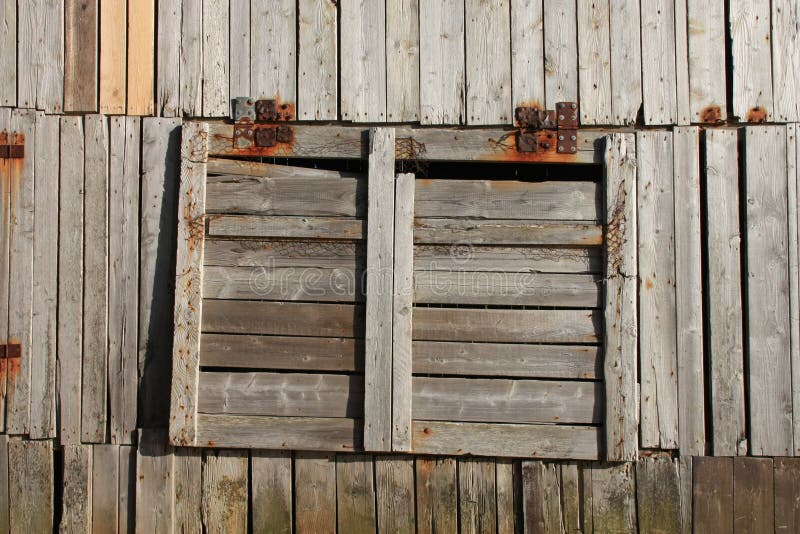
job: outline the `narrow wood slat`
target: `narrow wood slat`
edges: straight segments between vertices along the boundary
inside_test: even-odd
[[[294,486],[296,491],[295,504],[295,531],[300,534],[335,534],[337,530],[336,515],[336,464],[334,455],[327,454],[299,453],[295,455]]]
[[[338,116],[338,72],[337,5],[327,0],[298,0],[298,26],[297,117],[303,120],[335,120]]]
[[[726,101],[726,70],[719,67],[725,63],[725,0],[706,2],[699,0],[687,0],[689,69],[691,121],[709,123],[727,120]]]
[[[339,82],[341,93],[341,119],[358,122],[382,122],[386,120],[386,59],[385,2],[362,2],[355,0],[341,0],[339,7],[341,16],[339,37],[342,50]]]
[[[230,43],[229,20],[230,9],[228,0],[202,0],[202,107],[202,117],[228,117],[230,112],[230,98],[234,96],[248,96],[246,95],[230,95],[229,88],[229,78],[230,66],[229,47]]]
[[[386,117],[387,122],[419,122],[420,65],[419,0],[389,0],[386,4],[386,21],[393,21],[386,25],[387,82]]]
[[[414,266],[413,225],[414,211],[415,179],[413,174],[400,174],[396,176],[394,227],[392,317],[392,450],[409,451],[411,446],[412,392],[411,378],[412,368],[412,341]]]
[[[181,65],[183,52],[181,38],[181,25],[175,22],[182,19],[182,0],[162,0],[157,3],[157,13],[156,44],[158,52],[156,59],[156,79],[155,114],[167,118],[180,116],[181,110],[180,100],[181,96]]]
[[[558,102],[574,102],[578,100],[578,53],[577,30],[577,2],[561,0],[551,4],[548,9],[543,9],[544,21],[544,61],[545,65],[544,76],[546,95],[545,105],[546,109],[555,109]]]
[[[0,47],[6,52],[0,56],[0,105],[15,107],[17,103],[17,57],[16,53],[17,31],[17,0],[3,0],[0,5]]]
[[[8,50],[17,49],[16,64],[9,67],[16,68],[18,100],[17,105],[22,108],[32,108],[44,110],[48,113],[61,113],[63,100],[64,60],[64,7],[62,2],[29,1],[18,3],[17,10],[16,43],[11,45]]]
[[[25,441],[13,439],[8,442],[8,465],[13,467],[9,471],[10,525],[10,532],[49,532],[53,529],[54,499],[54,458],[52,441]],[[84,451],[89,452],[87,447]]]
[[[414,458],[406,456],[376,456],[374,460],[378,532],[391,532],[401,534],[414,534],[416,530],[415,489],[415,477]]]
[[[562,511],[564,526],[567,532],[581,531],[581,520],[580,511],[582,496],[580,484],[580,471],[578,462],[565,462],[560,465],[560,477],[561,491]]]
[[[612,56],[610,40],[610,9],[608,0],[592,2],[577,2],[578,44],[580,120],[582,125],[612,123],[612,84],[610,66],[612,62]]]
[[[337,526],[339,532],[376,532],[376,519],[373,457],[362,455],[338,455],[336,459],[337,514]]]
[[[127,79],[127,53],[128,21],[127,2],[123,0],[107,0],[100,3],[99,71],[100,75],[99,100],[99,112],[106,114],[126,114]]]
[[[113,532],[117,530],[119,523],[119,504],[120,447],[116,445],[92,445],[91,450],[92,459],[90,472],[91,482],[91,527],[93,533]]]
[[[569,222],[468,219],[445,219],[425,218],[415,220],[415,228],[414,237],[415,243],[426,244],[436,244],[483,245],[487,244],[500,245],[559,245],[582,246],[598,245],[602,243],[602,227],[590,224],[577,224]]]
[[[455,0],[420,0],[419,9],[420,31],[420,75],[420,123],[424,125],[437,124],[464,124],[466,120],[466,106],[465,95],[466,85],[464,40],[465,30],[464,4]]]
[[[509,124],[513,122],[511,95],[510,28],[510,0],[466,0],[465,5],[465,44],[467,88],[466,100],[468,124],[475,125],[500,124]]]
[[[611,80],[611,107],[613,115],[612,123],[618,125],[630,125],[635,124],[642,102],[642,45],[640,19],[640,5],[638,0],[617,0],[613,2],[609,1],[610,76]]]
[[[249,58],[251,91],[241,96],[276,99],[294,107],[296,100],[297,67],[296,62],[297,34],[297,19],[296,2],[289,0],[283,0],[268,4],[256,2],[251,4],[249,21],[250,25],[249,31],[251,53],[243,57],[245,61]],[[297,119],[296,114],[292,112],[292,119]]]
[[[800,500],[796,499],[800,491],[800,459],[794,458],[774,458],[774,465],[775,532],[793,532],[800,529]]]
[[[506,459],[497,459],[495,467],[496,495],[497,519],[497,534],[513,534],[515,531],[515,524],[519,519],[519,514],[516,513],[517,506],[515,500],[517,490],[517,486],[515,476],[518,466],[514,461]]]
[[[173,532],[197,532],[202,531],[202,517],[201,513],[202,505],[202,449],[190,448],[178,448],[174,450],[173,463],[174,479],[173,477],[174,497]]]
[[[95,493],[93,489],[93,455],[94,445],[65,445],[63,451],[63,486],[61,493],[63,509],[59,524],[60,532],[94,532],[93,501]],[[41,532],[52,531],[52,525],[47,525],[47,529]],[[6,529],[0,528],[4,532],[9,532],[7,523]],[[13,471],[22,467],[18,465],[11,472],[13,477]]]
[[[729,533],[733,532],[734,512],[734,484],[733,461],[729,458],[695,457],[693,461],[692,473],[693,479],[693,498],[692,507],[693,526],[696,532],[713,532]]]
[[[180,103],[183,114],[190,116],[203,116],[202,108],[203,102],[203,40],[203,0],[186,0],[181,2],[180,51]]]
[[[154,114],[155,58],[155,0],[139,0],[128,4],[128,40],[127,73],[127,115],[150,115]]]
[[[526,106],[544,109],[545,102],[544,71],[544,30],[543,7],[542,2],[535,0],[511,0],[511,47],[512,95],[514,107]]]
[[[690,96],[688,34],[688,27],[687,0],[681,0],[675,3],[674,11],[675,31],[675,62],[676,74],[675,78],[676,86],[676,124],[682,126],[689,125],[691,121]]]
[[[644,115],[645,124],[651,125],[675,123],[677,118],[676,69],[675,59],[676,55],[675,10],[675,3],[667,0],[642,0],[641,6],[642,80]]]
[[[760,122],[772,120],[773,108],[772,49],[770,3],[753,0],[732,0],[729,4],[728,14],[729,20],[732,63],[732,95],[733,115],[743,122]]]
[[[10,242],[11,210],[10,202],[12,185],[11,178],[11,159],[0,160],[0,238],[0,291],[0,340],[8,340],[10,305],[9,301],[10,287]],[[8,365],[8,360],[0,360],[0,430],[5,430]],[[11,109],[0,109],[0,130],[10,130]],[[69,277],[64,274],[65,286]],[[83,157],[81,153],[80,161],[82,170]],[[79,227],[82,239],[82,223]],[[64,235],[65,242],[68,236]],[[81,171],[81,182],[83,176]]]
[[[679,532],[681,528],[681,512],[678,469],[676,465],[669,457],[659,456],[640,460],[636,465],[636,503],[638,523],[641,531],[652,532]]]
[[[174,475],[174,462],[173,449],[168,443],[167,433],[161,429],[153,430],[145,429],[139,431],[137,453],[135,463],[136,467],[135,476],[135,524],[137,530],[152,532],[169,532],[173,526],[174,503],[172,498]]]
[[[756,458],[738,457],[733,459],[733,528],[734,532],[746,534],[754,534],[774,531],[775,510],[774,503],[773,460],[769,458]]]
[[[5,434],[0,434],[0,532],[7,534],[10,532],[10,511],[9,462],[8,449],[9,437]]]
[[[258,3],[251,17],[251,2],[247,0],[229,0],[229,90],[232,99],[241,96],[252,96],[251,85],[251,41],[255,41],[260,37],[256,34],[260,28],[267,29],[258,16]],[[261,64],[274,54],[268,54],[259,58]],[[251,37],[251,19],[253,19],[255,30]],[[276,31],[276,45],[280,42]],[[256,53],[260,48],[254,47],[252,52]],[[262,49],[270,49],[266,47]]]
[[[312,168],[260,162],[247,160],[220,158],[209,158],[207,166],[209,175],[233,175],[274,178],[343,178],[364,177],[363,173]]]
[[[797,69],[791,66],[797,65],[800,58],[800,41],[796,30],[800,15],[794,2],[783,0],[776,0],[771,3],[772,11],[771,23],[772,63],[777,67],[773,69],[774,115],[777,121],[795,122],[800,120],[800,101],[797,94],[800,89],[800,76]]]
[[[64,0],[65,48],[64,87],[64,112],[96,112],[98,108],[98,0]]]
[[[119,534],[127,534],[135,531],[136,513],[136,505],[137,455],[136,457],[137,450],[132,446],[123,445],[119,447],[119,467],[118,530]]]
[[[603,529],[607,528],[612,532],[637,532],[636,487],[636,482],[633,464],[629,462],[615,465],[609,464],[592,465],[591,470],[591,493],[592,523],[596,529]]]
[[[254,532],[272,532],[276,534],[291,534],[293,530],[293,512],[292,508],[293,498],[292,459],[290,452],[272,451],[254,451],[250,453],[251,492],[252,514],[252,527]]]
[[[792,384],[792,398],[793,414],[800,414],[800,252],[800,218],[798,200],[798,190],[800,190],[800,165],[798,165],[798,156],[800,156],[800,140],[798,136],[797,125],[790,123],[787,127],[787,203],[788,211],[789,293],[790,333]],[[794,454],[800,453],[800,417],[793,417],[793,428]]]
[[[248,489],[249,485],[248,460],[248,451],[243,451],[221,450],[223,451],[206,452],[203,461],[203,475],[202,508],[204,524],[210,533],[247,532],[248,524]]]
[[[459,501],[460,531],[466,533],[492,532],[496,530],[497,521],[495,465],[493,460],[467,458],[458,460]]]
[[[563,522],[558,474],[559,473],[557,464],[537,461],[522,462],[521,483],[523,521],[526,532],[541,532],[549,534],[554,534],[561,531]]]
[[[693,482],[692,469],[693,457],[688,456],[684,456],[676,459],[679,475],[680,511],[681,532],[692,532],[693,488]]]
[[[510,273],[530,272],[553,273],[599,273],[603,271],[602,249],[598,247],[530,247],[526,246],[514,247],[507,246],[454,245],[415,245],[415,271],[446,271],[461,270],[473,272],[496,271],[500,270]]]
[[[220,237],[242,237],[263,238],[274,237],[324,239],[345,239],[354,240],[363,239],[366,232],[366,220],[360,219],[337,217],[284,217],[262,216],[228,215],[209,215],[208,235]]]
[[[417,533],[422,534],[434,534],[440,532],[457,532],[458,526],[458,501],[457,466],[455,458],[425,458],[421,457],[416,459],[416,491]]]

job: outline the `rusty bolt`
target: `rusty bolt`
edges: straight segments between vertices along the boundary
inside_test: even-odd
[[[564,140],[564,136],[563,135],[559,135],[558,138],[559,141],[563,141]]]
[[[564,151],[564,147],[563,146],[559,146],[558,148],[559,152],[563,152]]]

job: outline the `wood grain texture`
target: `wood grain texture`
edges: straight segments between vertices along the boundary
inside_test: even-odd
[[[5,433],[0,436],[0,496],[0,531],[4,534],[8,534],[10,527],[10,507],[9,484],[9,466],[8,447],[9,437]]]
[[[358,455],[338,455],[336,461],[337,511],[337,526],[339,532],[376,532],[376,513],[373,465],[373,457]]]
[[[457,465],[455,458],[419,458],[415,460],[416,476],[416,492],[417,532],[421,534],[432,534],[442,532],[446,533],[457,532],[458,528],[458,506]]]
[[[681,528],[681,513],[679,483],[679,474],[676,463],[670,457],[659,456],[642,459],[636,464],[636,498],[638,526],[641,531],[652,532],[662,531],[667,532],[679,532]],[[593,473],[593,483],[596,478]]]
[[[203,45],[204,41],[203,32],[203,0],[182,0],[181,5],[182,11],[180,33],[180,104],[182,112],[189,116],[202,116],[203,96],[203,68],[204,62]]]
[[[116,445],[94,445],[89,447],[92,458],[90,470],[91,484],[90,496],[91,500],[91,523],[92,533],[113,532],[117,530],[120,520],[119,516],[120,464],[120,447]]]
[[[202,117],[228,117],[230,113],[230,105],[229,78],[230,69],[229,56],[229,0],[202,0]]]
[[[293,530],[293,498],[292,457],[290,452],[256,451],[251,451],[250,465],[252,514],[252,527],[254,532],[272,532],[276,534],[291,534]]]
[[[773,119],[773,92],[770,15],[770,3],[753,0],[731,0],[728,11],[731,43],[733,90],[732,95],[733,115],[743,122],[761,122]]]
[[[93,446],[89,445],[64,445],[63,483],[62,496],[64,508],[59,523],[60,532],[82,532],[87,533],[93,530]],[[41,532],[51,531],[52,527],[48,524],[48,529]]]
[[[127,115],[150,115],[154,114],[155,58],[155,0],[139,0],[128,4],[128,29],[127,86]]]
[[[203,522],[208,533],[243,533],[248,531],[248,451],[241,451],[223,450],[221,451],[208,451],[204,454],[203,465],[203,481],[202,498]]]
[[[676,77],[676,124],[682,126],[689,125],[691,121],[690,96],[688,37],[688,29],[687,0],[680,0],[675,2],[674,14],[675,26],[675,55]]]
[[[202,450],[191,448],[176,448],[173,455],[173,468],[174,476],[173,480],[174,496],[173,532],[202,532]]]
[[[466,124],[466,86],[464,41],[465,31],[465,17],[463,4],[455,0],[420,0],[419,10],[420,30],[420,50],[426,51],[420,57],[420,124]]]
[[[522,489],[521,489],[525,531],[553,533],[560,532],[562,528],[562,513],[558,474],[558,468],[557,464],[535,461],[533,462],[522,462],[521,467]]]
[[[54,468],[53,445],[52,441],[25,441],[13,439],[8,442],[8,465],[15,467],[9,470],[10,526],[10,532],[49,532],[53,529],[54,499]],[[83,450],[88,453],[88,448]]]
[[[386,25],[387,80],[386,117],[387,122],[417,122],[419,118],[420,65],[419,0],[389,0],[386,4],[386,21],[393,21]]]
[[[458,459],[459,478],[459,511],[461,532],[470,533],[491,532],[496,530],[497,522],[496,493],[495,464],[493,460],[477,459]]]
[[[385,2],[366,2],[359,0],[339,0],[340,18],[340,44],[342,51],[340,55],[340,91],[341,119],[357,122],[382,122],[386,120],[386,57]]]
[[[796,4],[790,1],[782,0],[776,0],[771,3],[772,10],[771,27],[772,58],[773,66],[774,115],[777,121],[783,121],[792,122],[800,120],[800,101],[797,94],[800,86],[800,74],[797,67],[800,63],[800,36],[797,31],[797,26],[800,21],[800,10]]]
[[[14,107],[17,103],[17,49],[16,45],[17,35],[17,6],[16,0],[3,0],[0,4],[0,45],[5,52],[0,57],[0,105]]]
[[[787,128],[787,199],[788,215],[789,289],[790,303],[789,307],[790,319],[790,336],[792,371],[792,395],[793,415],[800,412],[800,355],[800,255],[797,251],[800,247],[800,226],[798,196],[798,192],[800,184],[800,166],[798,166],[798,155],[800,155],[800,139],[798,139],[797,125],[791,123]],[[793,437],[795,455],[800,449],[800,417],[793,417]]]
[[[156,65],[155,114],[164,117],[178,117],[181,113],[180,97],[182,52],[181,46],[182,0],[162,0],[157,3],[157,15],[156,42],[157,50]]]
[[[304,120],[335,120],[338,116],[338,74],[337,3],[330,0],[298,0],[298,28],[297,107],[298,118]]]
[[[250,42],[252,49],[250,55],[250,92],[245,94],[256,98],[274,98],[286,104],[294,105],[296,101],[297,59],[297,14],[296,1],[281,0],[277,2],[251,2],[250,13]],[[324,39],[323,35],[318,35],[318,39]]]
[[[467,123],[473,125],[508,124],[513,122],[511,94],[511,72],[510,49],[511,45],[510,30],[510,0],[466,0],[465,5],[465,20],[466,24],[465,39],[467,90],[466,98],[467,116]]]
[[[253,20],[256,32],[262,27],[266,30],[263,20],[258,19],[258,5],[255,6],[255,16],[251,16],[251,0],[229,0],[229,89],[231,98],[236,98],[242,96],[251,96],[251,58],[258,49],[257,47],[251,47],[251,42],[257,40],[257,35],[251,35],[251,17]],[[254,63],[262,63],[273,55],[269,54],[265,57],[256,55]]]
[[[471,272],[494,272],[501,266],[504,273],[598,273],[603,271],[603,254],[601,247],[530,247],[482,246],[474,245],[464,249],[445,245],[415,245],[415,271],[445,271],[461,269]]]
[[[634,466],[630,463],[622,464],[608,464],[592,465],[591,470],[591,497],[592,523],[596,529],[606,529],[610,532],[635,532],[637,528],[636,505],[636,484]]]
[[[800,461],[796,458],[774,458],[774,476],[775,532],[792,532],[800,528],[800,502],[796,497],[800,491]]]
[[[358,240],[363,238],[366,232],[366,220],[360,219],[337,217],[313,217],[214,215],[208,217],[208,235],[218,237],[289,238],[336,239]]]
[[[415,179],[413,174],[397,174],[395,185],[394,242],[392,309],[392,450],[407,451],[411,446],[411,428],[412,386],[411,382],[412,364],[412,333],[414,288],[414,265],[413,222],[415,207]]]
[[[207,167],[209,175],[232,175],[274,178],[326,178],[359,177],[364,175],[362,174],[344,171],[339,171],[306,167],[300,167],[238,159],[214,158],[209,158]]]
[[[61,113],[63,100],[64,60],[64,6],[62,2],[51,0],[37,0],[19,3],[17,7],[17,65],[17,106],[24,108],[35,108],[51,113]]]
[[[172,529],[174,512],[173,485],[175,479],[173,450],[168,441],[167,433],[161,429],[140,429],[138,435],[138,445],[135,462],[135,523],[137,531],[148,532],[168,532]]]
[[[641,9],[643,107],[645,125],[673,124],[678,119],[677,110],[675,51],[675,3],[667,0],[642,0]]]
[[[548,9],[543,9],[544,19],[544,73],[546,97],[545,104],[546,109],[556,109],[556,103],[568,101],[573,102],[578,100],[578,53],[577,30],[577,3],[571,0],[557,0],[547,4]]]
[[[580,121],[582,125],[612,123],[612,89],[611,70],[612,56],[610,40],[610,9],[608,1],[585,2],[577,2],[578,67],[580,98]]]
[[[335,455],[324,454],[296,453],[295,457],[294,484],[297,490],[295,498],[295,531],[300,534],[335,534],[337,530],[336,509],[336,494],[337,488]]]
[[[773,460],[769,458],[754,458],[738,457],[733,459],[733,507],[734,511],[733,524],[734,532],[749,533],[774,532],[774,499]]]
[[[414,458],[406,456],[376,456],[374,460],[375,468],[375,482],[377,509],[377,523],[379,532],[394,532],[400,534],[414,534],[416,530],[415,487],[415,473]]]
[[[99,96],[99,111],[105,114],[122,115],[126,114],[127,106],[127,59],[128,15],[127,2],[123,0],[108,0],[100,3],[99,72],[100,79]],[[134,81],[132,85],[139,83]]]
[[[726,103],[726,70],[719,67],[725,63],[725,1],[704,2],[696,0],[687,0],[688,24],[688,50],[691,122],[708,122],[725,121],[727,116]]]
[[[498,219],[450,219],[420,218],[415,220],[415,230],[414,235],[415,243],[430,244],[458,244],[463,246],[492,244],[499,245],[558,245],[581,246],[601,245],[602,241],[602,227],[598,225],[553,221],[525,221]]]
[[[64,9],[65,42],[64,91],[64,112],[96,112],[98,108],[98,0],[65,0]]]
[[[10,286],[10,240],[11,208],[10,204],[12,183],[11,178],[11,161],[7,159],[0,162],[0,235],[3,239],[0,239],[0,340],[8,340],[8,334],[10,306],[9,300]],[[8,366],[8,360],[0,361],[0,430],[5,430],[5,426]],[[0,128],[6,132],[10,129],[11,109],[2,109],[0,113]],[[80,227],[82,232],[82,223]]]
[[[518,520],[519,514],[516,513],[518,496],[516,496],[517,488],[515,476],[518,471],[518,464],[511,460],[497,458],[495,468],[496,499],[497,517],[497,530],[498,534],[512,534],[515,530],[515,524]]]
[[[545,103],[545,91],[544,80],[545,72],[544,51],[544,25],[543,6],[541,0],[511,0],[511,59],[512,81],[512,102],[514,107],[524,106],[537,107],[543,110]]]
[[[635,123],[642,104],[642,55],[640,17],[640,8],[638,0],[616,0],[612,5],[609,0],[609,19],[611,95],[611,105],[614,125],[630,125]]]
[[[693,499],[692,506],[693,528],[697,531],[733,532],[734,510],[734,484],[733,461],[729,458],[699,457],[693,459],[692,475],[693,479]]]

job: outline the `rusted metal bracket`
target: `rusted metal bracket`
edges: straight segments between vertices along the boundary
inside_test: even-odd
[[[280,143],[291,143],[293,136],[293,131],[291,127],[287,125],[269,126],[257,125],[255,131],[255,147],[273,147]]]
[[[543,110],[533,107],[518,107],[515,111],[515,116],[520,129],[517,136],[517,149],[521,152],[550,152],[566,154],[577,153],[578,106],[576,102],[558,102],[555,110]]]
[[[291,106],[285,103],[279,105],[276,99],[261,99],[256,102],[255,114],[257,121],[269,122],[288,121],[293,120],[293,115]]]
[[[23,159],[25,155],[25,138],[23,133],[19,132],[13,132],[9,135],[5,130],[0,133],[0,159]]]
[[[17,343],[15,344],[4,344],[0,345],[0,359],[17,359],[21,358],[21,344]]]
[[[255,134],[253,123],[245,119],[236,123],[234,126],[233,143],[234,148],[244,149],[253,147]]]
[[[247,97],[235,97],[233,104],[233,119],[235,123],[244,120],[254,121],[256,117],[253,98]]]

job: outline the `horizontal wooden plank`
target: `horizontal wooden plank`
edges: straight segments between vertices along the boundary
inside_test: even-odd
[[[283,335],[323,337],[347,337],[364,338],[364,307],[359,305],[273,302],[259,301],[232,301],[204,299],[202,332],[221,333]]]
[[[258,372],[254,373],[234,372],[200,372],[198,413],[218,414],[308,417],[363,417],[364,401],[363,376],[328,374],[281,373]]]
[[[203,293],[205,298],[302,301],[349,302],[364,300],[364,274],[345,268],[327,269],[309,267],[300,269],[292,267],[278,268],[257,266],[251,267],[232,267],[206,266],[204,270],[203,283]]]
[[[413,418],[421,420],[508,423],[546,423],[597,424],[602,422],[603,397],[602,384],[597,382],[541,380],[413,377]]]
[[[509,245],[559,245],[586,246],[602,244],[602,226],[590,224],[578,224],[565,222],[502,220],[416,218],[415,222],[414,239],[415,243],[437,244],[446,243],[454,243],[462,246],[474,244]]]
[[[335,217],[311,217],[224,215],[209,215],[208,220],[208,235],[226,237],[252,237],[263,238],[278,237],[358,240],[364,238],[366,230],[366,221],[362,219]]]
[[[569,345],[542,345],[442,342],[430,341],[414,341],[413,346],[413,372],[419,374],[459,375],[474,376],[501,376],[588,379],[602,378],[602,360],[599,348],[595,346]]]
[[[412,421],[413,453],[431,454],[497,456],[544,458],[562,458],[594,460],[599,459],[599,446],[602,429],[598,427],[583,426],[503,424],[438,422],[429,421]]]
[[[598,341],[601,330],[602,314],[596,311],[580,310],[528,310],[437,308],[415,307],[413,313],[413,338],[417,340],[438,341],[508,342],[523,343],[594,343]]]
[[[562,181],[528,182],[513,180],[467,180],[420,179],[415,181],[415,217],[459,217],[463,218],[512,219],[598,221],[601,207],[598,183],[589,181]]]
[[[323,269],[363,269],[366,265],[366,244],[362,242],[332,241],[286,241],[282,240],[270,241],[232,239],[207,239],[205,243],[204,266],[259,266],[279,268],[287,267],[298,268],[316,267]]]
[[[330,216],[363,217],[366,215],[366,179],[347,178],[255,177],[232,175],[208,177],[206,191],[206,213],[273,215]]]
[[[208,447],[281,449],[301,450],[348,451],[362,449],[363,420],[346,418],[276,417],[197,414],[197,445]]]
[[[209,158],[207,165],[207,171],[209,175],[234,175],[279,178],[336,178],[365,176],[358,173],[275,164],[259,162],[241,159]]]
[[[550,272],[573,273],[601,273],[603,269],[603,255],[600,247],[539,247],[523,246],[517,247],[472,245],[464,243],[438,245],[415,245],[414,250],[414,271],[435,270],[497,271],[510,272]],[[209,242],[206,241],[206,255],[208,258]]]
[[[334,337],[272,336],[215,334],[201,334],[201,356],[200,365],[206,367],[324,371],[363,371],[364,353],[364,340]]]
[[[588,274],[557,274],[498,272],[472,272],[456,270],[457,271],[426,271],[416,272],[414,278],[415,302],[421,303],[509,305],[551,306],[557,307],[599,308],[601,299],[600,280],[599,276]]]

